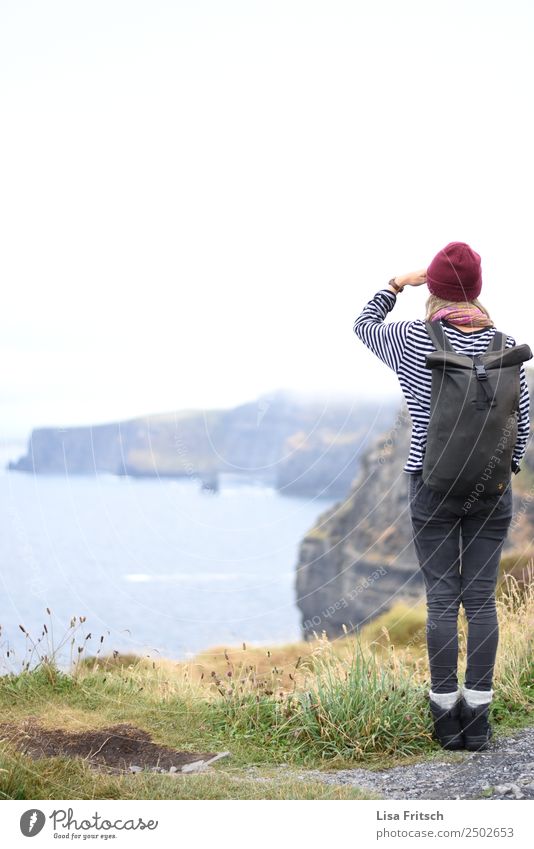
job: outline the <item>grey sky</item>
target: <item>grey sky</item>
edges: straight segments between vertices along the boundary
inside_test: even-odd
[[[360,395],[397,391],[396,377],[371,356],[352,333],[352,321],[367,300],[394,275],[424,266],[449,240],[467,240],[482,256],[484,302],[502,329],[532,344],[531,314],[515,300],[532,292],[531,252],[534,143],[531,114],[533,15],[529,2],[351,2],[302,0],[160,2],[1,0],[0,9],[1,202],[1,324],[3,435],[25,434],[34,426],[97,422],[184,407],[230,406],[280,386]],[[426,290],[404,291],[391,318],[421,316]]]

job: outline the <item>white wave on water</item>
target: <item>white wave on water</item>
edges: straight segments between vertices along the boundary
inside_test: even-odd
[[[278,497],[278,492],[275,487],[265,486],[261,486],[258,484],[240,484],[233,486],[224,484],[219,490],[218,495],[224,497],[240,496],[242,495],[263,497]]]
[[[254,582],[258,582],[258,576],[254,575],[239,573],[164,573],[158,574],[136,573],[128,573],[123,576],[124,580],[134,583],[188,583],[192,584],[207,583],[225,583],[248,580]],[[293,571],[289,571],[277,574],[275,579],[271,579],[269,583],[279,583],[285,581],[291,581],[295,578]]]
[[[220,582],[228,582],[241,580],[244,576],[238,573],[170,573],[164,574],[129,573],[124,575],[124,579],[131,582],[160,583],[197,583]]]

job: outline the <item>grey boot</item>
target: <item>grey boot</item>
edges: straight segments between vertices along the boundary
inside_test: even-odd
[[[457,750],[465,748],[462,730],[460,711],[460,700],[458,700],[454,706],[448,709],[440,707],[437,703],[430,699],[430,707],[433,718],[434,726],[434,736],[444,749],[451,750]]]
[[[460,701],[460,709],[461,723],[465,744],[465,748],[472,751],[479,751],[486,748],[492,736],[493,732],[492,727],[489,721],[489,714],[490,702],[485,703],[472,707],[468,704],[463,696]]]

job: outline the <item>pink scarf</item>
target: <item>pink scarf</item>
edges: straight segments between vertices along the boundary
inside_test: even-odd
[[[493,322],[486,315],[482,310],[475,306],[448,305],[439,309],[432,314],[431,320],[444,319],[454,324],[461,325],[469,325],[478,327],[493,326]]]

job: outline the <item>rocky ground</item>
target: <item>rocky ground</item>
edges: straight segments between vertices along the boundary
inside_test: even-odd
[[[305,776],[334,784],[352,785],[371,790],[388,799],[534,799],[534,727],[529,727],[506,737],[501,737],[491,743],[490,747],[484,752],[452,752],[438,756],[435,760],[378,771],[363,769],[349,769],[326,773],[317,771],[309,772]]]

